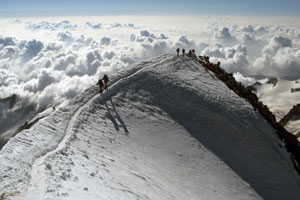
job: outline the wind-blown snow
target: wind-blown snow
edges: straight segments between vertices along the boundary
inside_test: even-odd
[[[284,148],[280,148],[280,142],[271,126],[249,104],[240,98],[201,66],[192,59],[168,55],[164,55],[135,65],[111,77],[110,88],[103,95],[99,94],[96,86],[91,87],[72,100],[69,105],[54,112],[51,116],[41,120],[31,129],[22,132],[10,140],[0,153],[0,190],[6,199],[28,199],[32,200],[51,199],[195,199],[295,199],[299,197],[300,182],[287,153]]]

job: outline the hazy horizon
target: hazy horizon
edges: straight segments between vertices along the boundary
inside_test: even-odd
[[[208,15],[255,16],[300,16],[299,10],[300,6],[300,2],[295,0],[288,0],[284,1],[274,0],[265,0],[261,1],[257,0],[248,1],[228,0],[223,1],[217,0],[203,1],[205,0],[191,0],[187,2],[183,2],[178,0],[169,0],[161,1],[157,0],[147,1],[140,1],[136,0],[126,1],[117,0],[107,1],[87,0],[83,1],[75,0],[66,0],[62,1],[56,0],[49,1],[49,0],[44,1],[30,0],[27,1],[15,0],[1,2],[0,16],[14,17],[15,16],[64,16],[99,15],[179,15]]]

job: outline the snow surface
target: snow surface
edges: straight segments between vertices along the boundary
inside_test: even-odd
[[[276,120],[279,121],[296,105],[300,103],[299,99],[300,99],[300,91],[291,92],[291,89],[295,89],[300,88],[300,81],[291,81],[287,80],[279,79],[276,85],[266,83],[261,85],[262,86],[257,86],[257,95],[260,101],[267,105],[271,111],[276,116]],[[300,131],[300,120],[295,117],[284,126],[290,132],[296,134]]]
[[[279,147],[280,142],[271,126],[245,101],[241,99],[220,81],[191,58],[165,55],[134,65],[129,69],[112,76],[109,90],[100,96],[95,85],[73,99],[68,106],[57,110],[48,117],[42,119],[30,129],[23,131],[9,141],[0,152],[0,197],[7,199],[38,200],[49,199],[160,199],[204,199],[273,199],[297,199],[300,195],[300,180],[285,149]]]

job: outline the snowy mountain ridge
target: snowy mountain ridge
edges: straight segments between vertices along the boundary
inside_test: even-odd
[[[300,144],[298,139],[297,132],[295,132],[299,130],[299,105],[294,106],[279,122],[278,117],[278,110],[282,109],[281,107],[287,108],[292,105],[295,105],[297,101],[297,96],[293,96],[286,91],[286,84],[282,84],[280,87],[275,89],[276,92],[272,91],[270,92],[268,91],[269,87],[261,87],[264,88],[268,88],[266,91],[267,95],[263,93],[264,89],[259,92],[262,94],[257,97],[257,95],[251,91],[255,90],[257,93],[256,88],[260,88],[261,83],[257,83],[252,86],[245,88],[241,83],[237,82],[231,73],[227,73],[224,69],[220,68],[220,63],[214,64],[209,62],[209,57],[205,56],[199,56],[200,59],[196,59],[200,64],[211,71],[226,85],[239,96],[247,101],[252,105],[254,109],[258,111],[273,128],[276,129],[276,133],[283,142],[286,149],[290,154],[296,170],[300,175]],[[266,84],[272,84],[274,88],[278,83],[278,79],[274,78],[266,82]],[[285,102],[286,97],[290,97],[288,103]],[[293,93],[295,89],[292,88],[291,91]],[[273,112],[270,112],[269,105]],[[269,99],[269,101],[265,101],[265,99]],[[275,104],[273,99],[276,99]],[[283,97],[282,92],[284,92],[284,96]],[[299,81],[295,81],[296,84]],[[263,104],[267,102],[267,105]],[[287,113],[287,110],[283,111]],[[281,84],[282,81],[279,82]],[[277,105],[277,107],[273,105]]]
[[[99,94],[97,88],[93,87],[94,88],[90,88],[83,94],[74,98],[72,105],[67,108],[61,108],[50,117],[42,121],[35,126],[34,126],[32,130],[24,130],[22,134],[18,134],[19,139],[15,141],[12,140],[11,143],[18,143],[16,144],[12,144],[14,155],[22,158],[26,158],[26,160],[14,160],[11,162],[20,162],[16,164],[20,166],[19,170],[21,174],[15,172],[17,171],[12,172],[13,174],[5,175],[11,178],[14,176],[17,177],[27,170],[26,168],[31,168],[31,164],[35,160],[41,158],[47,154],[59,148],[59,144],[64,144],[70,137],[69,133],[72,126],[74,122],[73,121],[84,106],[94,99],[92,98]],[[120,81],[129,76],[130,73],[134,74],[135,72],[130,71],[124,75],[120,75],[114,79],[110,80],[113,84],[116,80]],[[38,136],[38,138],[34,138],[33,140],[27,139],[31,137],[29,134],[34,135],[35,131],[39,133],[34,136]],[[31,178],[29,174],[26,174],[25,180]],[[27,156],[28,151],[36,154],[34,154]],[[63,122],[68,119],[69,123],[67,125]],[[135,71],[141,70],[140,68],[136,68]],[[20,148],[20,144],[25,145]],[[16,177],[15,181],[19,181]],[[61,122],[58,124],[55,122]],[[49,134],[50,131],[53,134]],[[18,146],[18,149],[14,148]],[[39,151],[34,151],[36,149]],[[45,131],[41,130],[45,129]],[[23,180],[19,182],[23,182]]]
[[[110,89],[100,96],[96,86],[89,88],[82,94],[73,99],[67,107],[59,109],[48,117],[41,120],[29,130],[24,130],[8,142],[0,152],[0,197],[5,199],[164,199],[296,199],[300,194],[300,180],[285,149],[279,147],[281,143],[274,130],[249,103],[239,97],[192,58],[164,55],[134,65],[129,69],[112,76]]]

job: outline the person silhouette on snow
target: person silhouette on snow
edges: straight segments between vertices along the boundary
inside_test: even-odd
[[[102,94],[103,90],[104,83],[103,83],[102,79],[99,79],[98,83],[96,84],[99,86],[100,94]]]
[[[177,48],[176,53],[177,51],[177,56],[179,56],[180,48]]]
[[[185,49],[182,49],[182,53],[184,57],[185,51]]]
[[[192,50],[189,50],[189,57],[193,56],[192,55]]]
[[[105,73],[103,77],[104,85],[104,89],[107,90],[108,86],[108,84],[107,84],[109,81],[109,79],[107,75]]]

